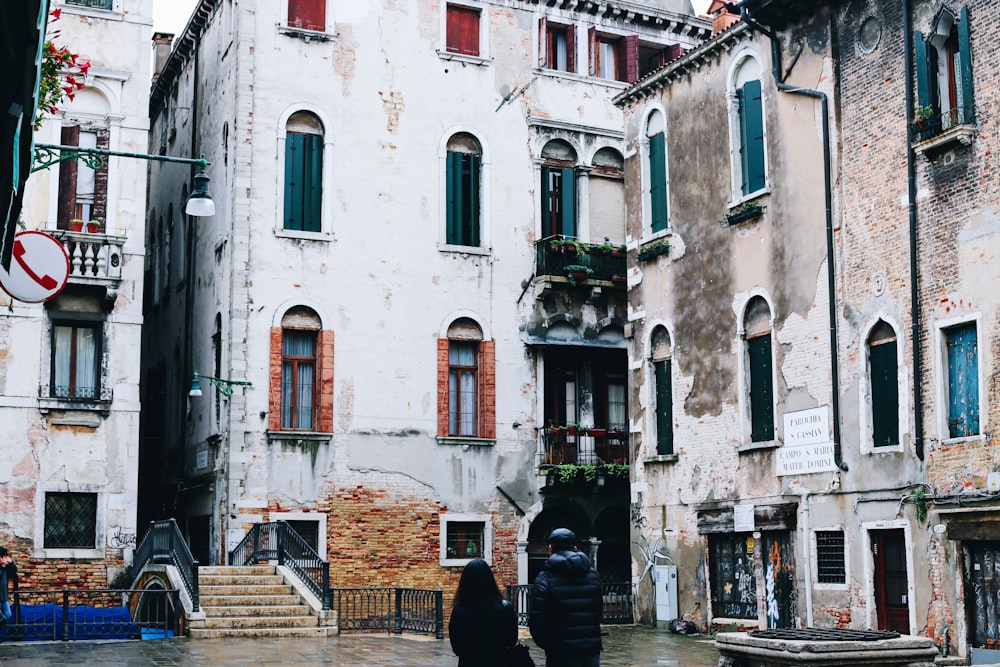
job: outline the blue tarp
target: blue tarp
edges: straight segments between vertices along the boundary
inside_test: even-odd
[[[67,607],[67,623],[68,639],[126,639],[140,637],[140,629],[132,620],[127,607],[97,608],[83,605]],[[61,605],[48,603],[39,605],[19,605],[19,623],[15,625],[11,622],[0,630],[0,637],[27,641],[63,639],[64,610]]]

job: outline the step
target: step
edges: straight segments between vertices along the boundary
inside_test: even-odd
[[[249,605],[219,606],[209,606],[202,603],[201,608],[207,617],[259,617],[309,615],[312,609],[307,605],[301,604],[293,605],[253,606]]]
[[[191,639],[226,638],[236,637],[243,638],[266,637],[324,637],[336,635],[338,630],[334,627],[284,628],[260,628],[238,629],[234,628],[218,629],[205,628],[201,629],[191,627],[190,632]]]
[[[316,627],[320,625],[317,617],[308,615],[304,616],[274,617],[230,617],[226,618],[212,617],[207,617],[202,627],[208,629],[264,629]]]
[[[234,575],[238,576],[245,575],[274,575],[277,571],[275,566],[271,565],[255,565],[253,566],[209,566],[199,567],[199,575]]]
[[[199,573],[199,586],[224,585],[228,586],[241,585],[278,585],[283,583],[283,577],[277,574],[265,575],[221,575],[217,574],[207,575]]]
[[[222,585],[212,585],[204,586],[199,583],[199,590],[201,594],[210,596],[243,595],[271,596],[282,595],[286,595],[294,593],[293,586],[286,584],[258,585],[232,586]]]
[[[299,604],[303,601],[299,596],[294,594],[262,596],[252,594],[240,595],[210,595],[200,594],[200,605],[209,607],[228,606],[258,606],[291,605]]]

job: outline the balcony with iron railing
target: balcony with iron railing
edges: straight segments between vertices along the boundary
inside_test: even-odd
[[[943,112],[933,107],[919,107],[910,128],[911,140],[916,151],[923,152],[957,142],[964,145],[970,144],[975,136],[977,131],[975,116],[975,105],[958,106]]]
[[[579,281],[596,281],[624,285],[626,281],[626,254],[624,246],[607,243],[600,244],[584,243],[569,237],[556,235],[536,242],[536,269],[535,273],[537,278],[562,278],[574,285]]]
[[[566,465],[576,465],[627,464],[628,444],[628,433],[623,425],[613,425],[609,427],[558,426],[539,429],[538,463],[540,467]]]

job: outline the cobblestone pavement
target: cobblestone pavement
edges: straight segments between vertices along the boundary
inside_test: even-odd
[[[369,667],[374,665],[452,667],[458,663],[447,640],[437,640],[419,635],[390,636],[382,635],[344,635],[329,638],[204,639],[194,640],[183,638],[137,641],[14,643],[0,644],[0,662],[27,667],[57,667],[73,665],[99,665],[106,667],[213,665],[221,667],[281,665],[325,665],[345,667]],[[717,667],[718,653],[709,637],[681,636],[646,627],[608,627],[601,667]],[[544,665],[543,653],[527,638],[532,655],[539,667]]]

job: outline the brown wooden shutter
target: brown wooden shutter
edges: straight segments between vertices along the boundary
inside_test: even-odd
[[[548,55],[550,45],[547,22],[547,17],[542,17],[539,21],[539,41],[538,66],[544,68],[550,66]]]
[[[75,212],[76,197],[77,163],[73,160],[68,159],[59,163],[59,184],[57,214],[57,229],[70,229],[70,221],[74,218]],[[68,146],[79,146],[79,126],[64,126],[61,131],[60,144]]]
[[[437,350],[437,433],[439,437],[447,437],[449,433],[449,350],[449,340],[445,338],[438,339]]]
[[[288,7],[288,26],[324,32],[326,28],[325,17],[325,10],[326,0],[289,0]]]
[[[566,29],[567,55],[567,72],[576,72],[576,54],[575,31],[575,25],[568,25]]]
[[[619,46],[618,80],[623,80],[629,83],[633,83],[637,81],[639,72],[638,39],[638,35],[630,35],[619,41]]]
[[[479,32],[480,10],[476,9],[449,5],[447,9],[446,42],[446,51],[475,56],[479,56]]]
[[[105,157],[101,168],[95,171],[94,201],[92,210],[91,219],[97,220],[101,222],[102,231],[106,230],[108,170],[109,157]],[[96,131],[96,148],[108,150],[110,131],[106,128],[102,128]]]
[[[598,56],[598,44],[596,27],[591,26],[588,30],[589,67],[589,76],[596,76],[597,72]]]

